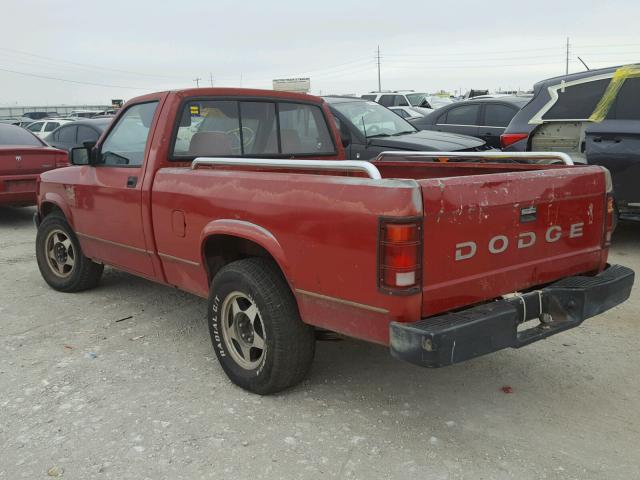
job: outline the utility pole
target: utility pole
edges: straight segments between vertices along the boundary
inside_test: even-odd
[[[211,72],[210,73],[210,86],[213,87],[213,76]]]
[[[192,80],[196,83],[196,87],[199,88],[199,81],[201,80],[203,80],[199,77],[196,78]]]
[[[566,63],[565,74],[568,75],[569,73],[569,62],[570,46],[570,42],[569,37],[567,37],[566,46]]]
[[[381,80],[380,61],[380,48],[378,44],[377,51],[377,63],[378,83],[378,91],[381,91]]]

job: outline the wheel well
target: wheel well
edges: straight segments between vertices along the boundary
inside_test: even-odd
[[[252,257],[259,257],[271,259],[280,270],[280,268],[274,257],[263,247],[252,241],[244,238],[227,235],[214,235],[206,239],[204,247],[204,254],[209,282],[211,281],[219,270],[226,265],[234,261]]]
[[[41,218],[43,218],[51,214],[51,213],[58,212],[64,216],[64,212],[56,205],[52,203],[48,202],[41,204],[40,210],[41,214]]]

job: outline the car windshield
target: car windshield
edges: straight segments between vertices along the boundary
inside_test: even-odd
[[[405,95],[412,106],[421,106],[426,97],[426,93],[412,93],[410,94]]]
[[[350,102],[340,103],[333,105],[337,111],[343,115],[350,122],[367,138],[398,135],[415,132],[417,130],[412,125],[392,111],[375,102],[367,101]]]

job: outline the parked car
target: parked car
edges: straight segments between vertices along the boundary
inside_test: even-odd
[[[410,121],[418,130],[431,130],[469,135],[480,138],[486,142],[487,146],[500,149],[500,141],[501,135],[511,120],[522,107],[529,101],[531,97],[511,96],[501,96],[503,97],[474,99],[455,103],[440,108],[422,118]]]
[[[413,125],[378,103],[351,97],[340,97],[326,96],[325,99],[335,119],[346,147],[346,158],[367,160],[374,158],[380,153],[387,150],[432,151],[477,151],[485,148],[485,141],[467,136],[433,131],[418,131]]]
[[[48,146],[40,139],[28,131],[18,126],[6,124],[0,124],[0,205],[11,205],[15,206],[32,205],[36,203],[36,181],[40,173],[56,168],[68,165],[68,157],[66,153]]]
[[[15,117],[0,117],[0,123],[9,124],[16,124],[18,121],[19,123],[19,119]]]
[[[131,100],[93,149],[73,148],[71,155],[74,166],[42,174],[39,188],[35,252],[42,278],[54,289],[68,293],[97,286],[105,264],[209,298],[207,321],[213,348],[226,375],[239,386],[259,394],[274,393],[301,382],[312,365],[316,327],[388,346],[392,355],[423,366],[441,367],[510,347],[520,347],[568,329],[625,301],[630,295],[635,273],[626,267],[606,264],[612,226],[608,172],[598,167],[559,167],[544,165],[421,161],[419,153],[402,153],[376,162],[348,161],[326,103],[319,97],[266,90],[200,88],[151,94]],[[195,132],[190,129],[193,118],[201,119]],[[459,153],[437,155],[446,159]],[[502,295],[520,292],[508,299]]]
[[[99,118],[108,117],[112,118],[113,117],[118,113],[118,109],[108,109],[106,110],[98,111],[90,118]]]
[[[21,117],[23,118],[16,119],[16,121],[11,124],[16,125],[25,128],[29,125],[34,122],[33,120],[27,117]]]
[[[27,112],[22,115],[24,117],[29,118],[33,120],[38,120],[49,117],[58,117],[59,115],[58,113],[54,111],[50,112],[42,111],[36,111],[32,112]]]
[[[534,85],[534,97],[512,120],[502,136],[502,145],[505,151],[560,151],[569,154],[575,162],[603,166],[610,170],[614,186],[617,208],[622,218],[640,219],[640,126],[640,65],[630,65],[593,70],[544,80]]]
[[[49,118],[39,121],[33,122],[27,125],[25,128],[37,136],[43,138],[61,125],[73,122],[73,120],[57,118]]]
[[[449,97],[438,95],[433,95],[415,94],[418,95],[414,100],[416,107],[425,108],[433,110],[455,103],[455,101]]]
[[[417,93],[411,90],[412,91],[399,91],[377,92],[372,92],[368,94],[361,95],[361,99],[374,101],[388,108],[391,107],[412,107],[423,114],[427,114],[433,107],[430,106],[426,100],[427,94],[423,93]]]
[[[91,118],[98,114],[102,113],[104,111],[92,110],[73,110],[66,118],[72,119],[85,118]]]
[[[59,149],[69,151],[71,148],[83,146],[86,142],[95,143],[111,122],[111,118],[88,119],[84,119],[64,124],[47,135],[44,139],[48,144]]]
[[[409,121],[412,120],[422,118],[426,115],[425,111],[426,109],[418,109],[414,107],[387,107],[392,111],[404,119]],[[428,111],[432,111],[429,108]]]

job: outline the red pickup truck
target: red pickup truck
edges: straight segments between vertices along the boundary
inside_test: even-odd
[[[105,264],[209,299],[208,319],[213,347],[229,379],[245,389],[267,395],[301,382],[313,359],[316,330],[326,330],[390,346],[393,356],[424,366],[441,367],[508,347],[520,347],[572,327],[628,299],[635,275],[628,268],[606,264],[612,228],[611,180],[602,167],[518,163],[522,156],[563,154],[537,154],[398,152],[380,155],[374,162],[346,161],[340,135],[322,98],[281,92],[234,89],[193,89],[147,95],[129,101],[94,147],[71,150],[72,166],[43,174],[39,183],[36,251],[39,268],[46,282],[58,291],[71,292],[96,286]]]

